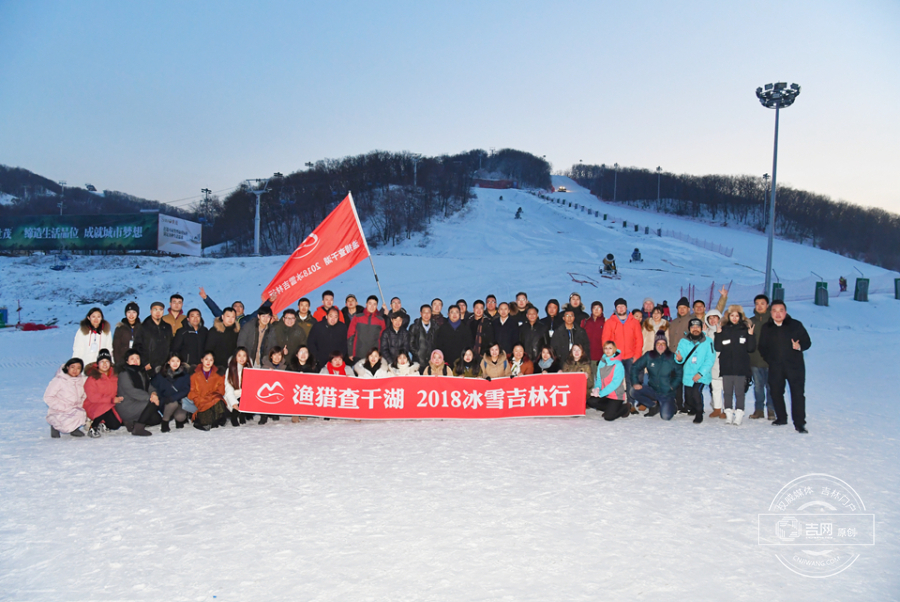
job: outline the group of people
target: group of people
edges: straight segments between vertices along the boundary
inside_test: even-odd
[[[784,302],[757,295],[753,315],[748,319],[740,305],[727,305],[727,289],[722,289],[715,309],[708,311],[703,300],[680,299],[673,319],[667,304],[645,299],[640,308],[630,310],[626,299],[617,299],[608,318],[599,300],[586,309],[579,294],[573,292],[565,305],[551,298],[541,311],[520,291],[514,301],[498,303],[495,294],[475,301],[470,309],[464,298],[445,308],[441,298],[419,307],[419,316],[413,320],[397,297],[379,308],[378,297],[370,296],[362,306],[351,293],[342,309],[335,305],[333,291],[324,291],[321,305],[314,310],[306,297],[277,316],[271,310],[275,295],[249,315],[239,300],[222,309],[200,288],[199,295],[216,319],[208,329],[197,307],[184,312],[184,297],[172,294],[168,306],[155,301],[143,322],[137,303],[127,303],[122,320],[112,329],[100,308],[91,308],[75,336],[72,358],[62,366],[45,391],[51,435],[94,436],[125,426],[135,436],[149,436],[148,426],[161,425],[161,433],[190,424],[203,431],[229,424],[241,426],[254,418],[240,409],[244,367],[373,378],[401,375],[450,376],[487,379],[556,372],[583,372],[587,378],[585,403],[609,421],[640,413],[670,421],[677,414],[690,415],[696,424],[704,420],[704,390],[709,390],[710,416],[740,426],[745,414],[745,393],[753,386],[756,405],[750,419],[768,418],[776,425],[786,425],[785,383],[791,388],[791,417],[797,432],[806,433],[803,353],[811,346],[808,334],[800,322],[788,316]],[[270,418],[261,414],[260,425]]]

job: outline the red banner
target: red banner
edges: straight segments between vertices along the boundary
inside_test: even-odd
[[[262,301],[268,300],[273,293],[279,294],[272,306],[272,311],[277,314],[307,293],[323,285],[356,265],[370,255],[352,200],[349,194],[295,250],[263,292]]]
[[[242,374],[240,409],[244,412],[266,414],[378,420],[401,419],[485,419],[523,417],[582,416],[585,412],[586,375],[582,373],[563,373],[534,375],[488,380],[456,377],[406,376],[372,379],[353,377],[302,373],[246,368]]]

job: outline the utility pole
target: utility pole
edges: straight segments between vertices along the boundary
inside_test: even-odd
[[[768,185],[769,175],[770,174],[766,173],[762,175],[764,182],[764,206],[763,223],[764,227],[766,227],[768,223],[768,206],[769,190]]]
[[[618,167],[618,163],[615,163],[614,166],[615,170],[614,179],[614,196],[613,201],[615,204],[617,197],[617,179]]]
[[[657,211],[659,210],[660,196],[660,190],[661,172],[661,168],[659,165],[656,169],[656,170],[658,177],[658,181],[657,202]]]
[[[62,217],[63,213],[64,202],[63,200],[65,187],[67,182],[65,181],[58,181],[59,185],[61,186],[60,201],[57,205],[60,209],[60,214]]]
[[[411,159],[413,163],[414,173],[414,190],[417,190],[417,164],[421,159],[421,157],[417,155],[412,155]]]

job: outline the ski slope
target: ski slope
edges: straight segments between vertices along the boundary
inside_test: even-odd
[[[112,301],[104,310],[112,323],[120,319],[126,301],[137,300],[146,317],[150,303],[177,291],[212,320],[196,293],[200,285],[222,306],[238,298],[251,307],[284,258],[76,257],[67,271],[51,272],[52,257],[0,258],[0,304],[13,312],[21,299],[23,321],[59,320],[60,329],[41,332],[0,331],[0,600],[664,600],[889,600],[900,592],[897,570],[898,426],[896,384],[882,374],[900,330],[900,301],[879,293],[863,304],[841,296],[825,307],[789,302],[789,312],[806,324],[814,345],[806,355],[808,436],[750,419],[737,429],[711,419],[697,426],[681,416],[669,422],[636,416],[608,424],[591,411],[585,418],[463,422],[271,422],[203,433],[190,428],[141,439],[117,432],[96,440],[50,439],[41,394],[58,366],[69,357],[76,325],[98,298]],[[374,259],[386,296],[400,296],[410,313],[437,296],[447,303],[494,294],[506,301],[523,289],[537,306],[579,290],[587,304],[598,298],[608,309],[619,295],[636,308],[646,296],[676,304],[681,286],[724,282],[747,285],[761,283],[765,259],[764,236],[601,203],[568,179],[554,178],[573,191],[555,195],[649,227],[670,228],[735,247],[731,258],[675,240],[638,234],[521,191],[480,189],[470,207],[400,245],[376,249]],[[787,570],[757,540],[757,519],[783,485],[807,473],[829,473],[852,484],[876,518],[876,545],[866,548],[851,569],[828,579],[807,579]],[[775,268],[784,280],[856,272],[885,277],[886,271],[810,247],[777,241]],[[367,261],[329,284],[340,300],[350,291],[361,299],[377,290]],[[596,277],[601,256],[615,253],[624,278],[615,282]],[[632,249],[640,246],[645,262],[636,266],[626,263]],[[589,275],[598,286],[576,284],[567,272]],[[317,304],[321,290],[308,295]]]

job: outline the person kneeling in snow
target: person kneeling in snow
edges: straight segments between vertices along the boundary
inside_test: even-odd
[[[657,332],[654,347],[635,362],[631,371],[631,381],[632,385],[630,395],[635,402],[650,409],[644,416],[649,417],[659,414],[663,420],[671,420],[676,411],[676,394],[681,382],[682,367],[675,361],[675,355],[669,350],[665,332]],[[645,369],[648,375],[648,385],[642,385],[642,375]]]
[[[114,407],[124,398],[117,396],[118,378],[112,367],[112,355],[108,349],[100,349],[97,362],[87,365],[84,372],[86,379],[84,385],[86,397],[83,405],[88,417],[92,420],[89,435],[95,438],[100,436],[103,429],[110,430],[116,430],[121,427],[122,423]]]
[[[229,415],[224,401],[225,385],[224,375],[219,374],[215,364],[215,356],[211,351],[207,351],[191,377],[191,382],[189,398],[197,408],[193,418],[195,429],[207,431],[214,427],[224,426]]]
[[[116,410],[129,432],[136,436],[149,436],[153,434],[146,430],[146,426],[160,425],[161,419],[158,411],[159,399],[155,391],[150,384],[150,376],[142,366],[142,356],[136,349],[131,349],[126,352],[125,358],[126,364],[125,368],[119,375],[117,385],[117,394],[124,399],[117,405]]]
[[[694,423],[699,424],[703,419],[703,403],[702,390],[704,385],[709,385],[712,380],[712,368],[716,358],[712,345],[702,331],[703,322],[696,317],[689,320],[689,331],[687,336],[679,342],[676,352],[676,363],[684,365],[682,380],[684,388],[684,406],[694,412]]]
[[[86,377],[82,374],[83,362],[78,358],[72,358],[61,367],[46,389],[44,395],[44,401],[49,407],[46,419],[51,428],[51,438],[59,438],[61,433],[67,433],[74,437],[84,437],[82,429],[86,422],[87,416],[82,406],[85,400],[84,383]]]
[[[608,421],[627,416],[630,412],[630,407],[625,398],[625,371],[615,343],[607,340],[603,347],[604,357],[598,361],[596,379],[597,387],[592,388],[591,395],[587,401],[587,405],[592,408],[603,412],[603,418]]]

